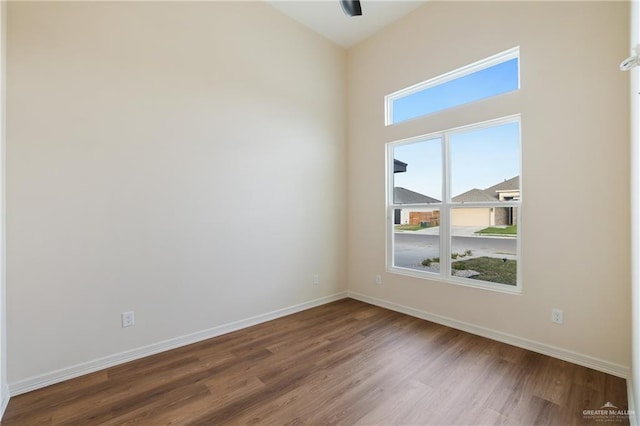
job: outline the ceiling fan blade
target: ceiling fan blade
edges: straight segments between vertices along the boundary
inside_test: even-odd
[[[355,16],[361,16],[362,14],[361,5],[359,0],[340,0],[340,3],[345,14],[352,17]]]

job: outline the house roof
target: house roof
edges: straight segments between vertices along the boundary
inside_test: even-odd
[[[484,191],[495,195],[498,191],[506,191],[519,190],[520,187],[519,182],[519,175],[512,178],[504,181],[485,189]]]
[[[457,196],[452,198],[452,202],[485,202],[489,201],[491,202],[496,201],[496,197],[492,196],[485,191],[480,189],[475,188],[468,191]]]
[[[505,191],[519,191],[519,176],[517,176],[499,183],[483,190],[475,188],[458,195],[452,198],[452,202],[478,202],[495,201],[500,198],[498,192]]]
[[[394,203],[399,204],[411,204],[438,203],[441,201],[436,199],[407,189],[402,187],[394,187]]]

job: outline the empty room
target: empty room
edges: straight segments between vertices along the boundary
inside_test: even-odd
[[[640,373],[640,129],[640,5],[633,1],[94,1],[10,1],[0,2],[1,76],[0,413],[3,424],[317,424],[424,425],[637,424]]]

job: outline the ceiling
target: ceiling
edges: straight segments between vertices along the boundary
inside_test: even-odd
[[[353,46],[363,40],[422,5],[426,0],[397,1],[393,0],[361,0],[362,16],[349,17],[344,14],[338,0],[265,0],[270,4],[285,14],[336,43],[346,48]]]

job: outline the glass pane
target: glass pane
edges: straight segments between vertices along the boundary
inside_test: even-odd
[[[439,272],[440,238],[440,210],[427,208],[407,208],[394,210],[393,224],[394,230],[393,234],[394,266],[429,272]]]
[[[452,202],[456,203],[475,202],[492,202],[510,200],[519,200],[520,196],[519,178],[520,162],[519,123],[514,122],[497,126],[475,130],[463,133],[452,134],[450,138],[451,178],[451,188]]]
[[[395,123],[462,105],[479,100],[516,90],[519,88],[519,61],[517,57],[498,64],[455,79],[394,100],[392,104],[393,112],[392,122]]]
[[[441,139],[438,138],[404,145],[398,145],[393,148],[394,168],[393,180],[394,184],[393,204],[428,204],[442,202],[442,160],[441,153],[442,146]]]
[[[517,285],[517,207],[488,208],[452,208],[451,213],[451,259],[451,275],[458,277],[511,285]]]

